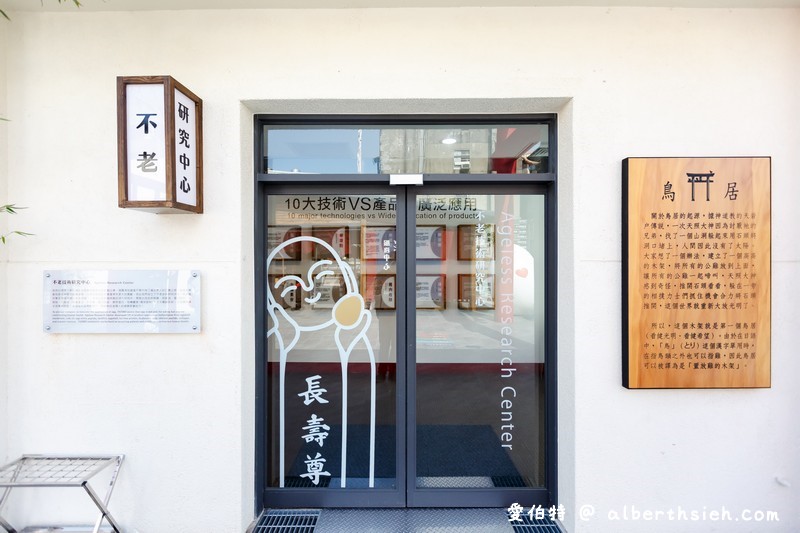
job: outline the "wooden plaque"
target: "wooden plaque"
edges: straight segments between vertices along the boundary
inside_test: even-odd
[[[272,225],[267,227],[268,255],[272,250],[288,240],[301,236],[301,226],[290,226]],[[301,242],[297,242],[281,249],[272,260],[300,260],[302,251]]]
[[[394,310],[396,307],[396,275],[393,274],[389,275],[380,274],[376,275],[368,275],[362,276],[361,286],[362,286],[362,294],[367,305],[374,304],[374,310]]]
[[[334,251],[343,259],[350,255],[350,228],[347,226],[330,226],[318,227],[316,226],[312,228],[312,236],[320,239],[329,244]],[[313,260],[328,259],[332,260],[333,256],[330,250],[321,245],[314,243]]]
[[[427,309],[442,310],[446,309],[446,275],[442,274],[417,274],[415,279],[416,291],[416,309]]]
[[[397,246],[396,237],[396,226],[366,226],[361,230],[362,240],[362,259],[369,261],[382,261],[386,263],[396,261],[396,255]]]
[[[490,224],[479,223],[479,224],[457,225],[457,254],[458,260],[470,261],[483,260],[493,260],[495,253],[495,229],[494,224]]]
[[[415,230],[416,252],[416,260],[434,260],[441,261],[446,260],[446,240],[447,230],[445,225],[417,225]]]
[[[771,161],[769,157],[734,157],[726,158],[628,158],[623,161],[622,241],[623,245],[623,292],[622,371],[623,385],[628,388],[741,388],[770,387],[771,281]]]
[[[294,290],[286,290],[292,285],[297,285],[296,281],[284,279],[290,275],[300,277],[300,273],[293,273],[291,274],[268,274],[268,280],[269,288],[277,304],[281,306],[285,309],[298,310],[301,308],[302,294],[302,290],[298,288]],[[285,280],[281,283],[279,283],[280,280]]]
[[[466,274],[458,274],[458,308],[464,310],[491,310],[495,309],[495,296],[494,275],[491,274],[482,276]]]

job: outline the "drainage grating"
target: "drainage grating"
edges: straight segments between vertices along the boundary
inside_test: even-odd
[[[251,533],[313,533],[320,514],[320,510],[312,509],[294,509],[290,510],[280,509],[273,509],[266,512],[257,523]]]
[[[514,533],[509,523],[506,510],[501,508],[432,508],[368,509],[359,508],[355,509],[324,509],[314,533]]]
[[[537,486],[526,479],[520,476],[492,476],[491,479],[492,479],[493,487],[532,487]]]
[[[520,521],[516,521],[510,522],[513,528],[514,533],[560,533],[561,531],[557,523],[547,518],[542,519],[532,518],[527,514],[524,513],[519,515]]]
[[[331,479],[328,477],[320,477],[317,484],[312,483],[311,479],[293,476],[286,476],[285,488],[318,488],[329,487]]]

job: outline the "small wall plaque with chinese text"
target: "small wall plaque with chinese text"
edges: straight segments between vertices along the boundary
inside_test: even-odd
[[[200,333],[201,300],[200,272],[191,270],[47,270],[43,276],[44,309],[43,328],[46,333]]]
[[[623,161],[622,241],[623,245],[623,352],[622,371],[623,385],[628,388],[742,388],[770,387],[771,371],[771,161],[769,157],[730,157],[722,158],[628,158]]]

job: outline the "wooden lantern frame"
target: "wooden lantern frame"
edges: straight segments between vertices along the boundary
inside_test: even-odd
[[[203,159],[202,100],[182,84],[170,76],[117,76],[118,185],[119,208],[131,208],[158,213],[203,213]],[[127,128],[127,85],[164,85],[164,111],[165,145],[164,149],[166,170],[165,182],[166,200],[131,200],[128,193]],[[179,91],[195,104],[196,130],[193,142],[196,148],[196,180],[195,184],[196,206],[177,201],[175,156],[176,152],[175,139],[175,90]]]

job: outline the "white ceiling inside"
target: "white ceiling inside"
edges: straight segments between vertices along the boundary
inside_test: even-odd
[[[800,8],[800,0],[80,0],[84,11],[137,11],[160,10],[211,9],[263,9],[267,8],[294,9],[440,7],[527,7],[568,6],[621,7],[635,6],[640,7],[749,8]],[[58,11],[75,9],[72,0],[62,0],[61,5],[55,0],[0,0],[0,9],[8,11]]]

